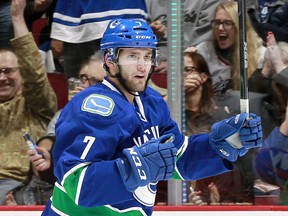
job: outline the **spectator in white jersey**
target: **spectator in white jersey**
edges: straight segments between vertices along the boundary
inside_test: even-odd
[[[53,20],[51,34],[51,38],[63,42],[64,72],[67,78],[73,77],[77,78],[79,75],[79,70],[82,62],[90,58],[91,55],[100,49],[100,41],[103,35],[105,29],[112,17],[141,19],[146,20],[147,18],[147,12],[145,2],[144,0],[124,0],[126,1],[112,0],[108,1],[102,0],[98,1],[92,0],[74,0],[70,1],[64,0],[58,0],[56,6],[53,16]]]

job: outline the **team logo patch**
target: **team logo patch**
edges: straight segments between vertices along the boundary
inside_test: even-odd
[[[81,108],[82,110],[87,112],[99,114],[103,116],[109,116],[112,112],[114,108],[115,104],[113,100],[111,98],[101,95],[95,94],[91,94],[93,95],[88,96],[84,101]]]

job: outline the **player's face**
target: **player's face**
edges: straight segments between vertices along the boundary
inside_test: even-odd
[[[218,42],[218,44],[221,49],[225,49],[229,48],[233,46],[236,40],[236,29],[232,20],[228,13],[223,9],[221,9],[217,11],[215,17],[214,24],[213,29],[214,27],[214,34]]]
[[[140,92],[145,90],[146,84],[148,77],[152,64],[152,49],[146,48],[124,48],[120,50],[120,52],[118,60],[118,64],[121,71],[121,75],[126,85],[130,91],[135,92]]]

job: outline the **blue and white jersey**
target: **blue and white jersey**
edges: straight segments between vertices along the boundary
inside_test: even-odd
[[[134,192],[130,192],[126,189],[116,164],[116,159],[126,157],[121,150],[135,146],[139,146],[148,141],[172,132],[176,136],[173,142],[178,149],[175,173],[175,178],[188,180],[197,179],[225,172],[232,168],[230,163],[223,160],[210,146],[208,142],[208,134],[195,135],[188,138],[181,134],[176,123],[171,119],[169,109],[166,103],[158,93],[149,87],[140,96],[136,96],[133,105],[128,101],[118,88],[106,79],[103,83],[92,86],[77,94],[66,106],[63,110],[56,125],[56,142],[53,152],[55,163],[55,175],[58,180],[54,188],[52,203],[48,203],[43,215],[152,215],[157,183],[151,183],[145,186],[137,188]]]
[[[146,5],[144,0],[71,0],[58,0],[53,17],[51,34],[51,38],[57,39],[65,42],[78,43],[86,42],[102,38],[102,36],[110,20],[114,18],[123,18],[140,19],[147,20],[147,12]]]

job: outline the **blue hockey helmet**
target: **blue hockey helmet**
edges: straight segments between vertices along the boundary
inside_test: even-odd
[[[110,21],[102,38],[101,42],[101,46],[102,58],[103,58],[107,51],[109,60],[116,62],[118,55],[119,48],[151,48],[153,51],[153,64],[156,65],[157,61],[156,54],[157,38],[150,26],[146,22],[142,20],[134,19],[115,19]]]

